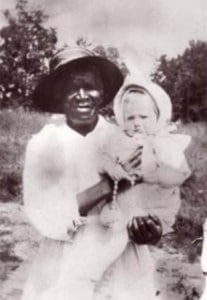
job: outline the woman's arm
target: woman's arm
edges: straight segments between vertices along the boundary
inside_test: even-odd
[[[80,214],[81,216],[85,216],[90,210],[91,209],[100,202],[100,201],[105,200],[111,196],[112,194],[112,184],[111,184],[109,179],[105,178],[103,178],[100,182],[76,195]]]
[[[75,190],[73,186],[73,181],[68,182],[68,178],[65,174],[65,164],[64,155],[59,155],[63,150],[61,143],[59,143],[58,135],[54,126],[48,125],[39,133],[33,136],[29,142],[27,147],[23,177],[23,185],[24,207],[26,213],[33,226],[43,235],[49,238],[60,240],[69,241],[70,239],[68,232],[74,229],[73,221],[79,218],[78,206],[76,199]]]

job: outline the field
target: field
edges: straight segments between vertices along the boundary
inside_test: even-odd
[[[36,113],[31,113],[20,110],[12,111],[8,110],[4,110],[0,112],[0,226],[0,300],[20,300],[22,286],[27,275],[27,271],[29,264],[38,245],[39,235],[31,228],[26,219],[22,210],[22,173],[24,161],[24,156],[26,143],[33,133],[38,132],[46,122],[58,122],[49,116]],[[203,123],[192,123],[185,125],[179,124],[179,132],[190,134],[192,137],[192,142],[186,154],[190,165],[193,172],[191,178],[182,186],[182,204],[174,226],[174,232],[163,237],[161,241],[157,247],[152,249],[153,254],[157,262],[157,272],[162,283],[162,289],[166,299],[190,300],[199,299],[203,286],[203,280],[200,268],[200,259],[201,241],[194,241],[202,235],[202,225],[207,213],[207,125]]]

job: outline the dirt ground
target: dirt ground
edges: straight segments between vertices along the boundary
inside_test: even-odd
[[[20,205],[13,203],[0,203],[0,287],[0,300],[20,300],[24,283],[28,275],[30,264],[38,245],[39,237],[37,233],[29,226],[27,221],[25,218]],[[198,299],[203,289],[204,282],[200,267],[199,256],[192,264],[189,260],[186,254],[164,242],[161,248],[153,248],[152,251],[154,257],[157,265],[157,273],[160,284],[160,288],[162,299],[173,300],[193,300]]]

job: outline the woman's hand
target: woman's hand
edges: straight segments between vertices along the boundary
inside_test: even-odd
[[[162,235],[162,226],[161,222],[157,216],[153,216],[149,215],[148,216],[140,217],[133,217],[131,221],[128,225],[127,227],[129,238],[137,244],[139,245],[150,244],[156,244],[160,239]]]

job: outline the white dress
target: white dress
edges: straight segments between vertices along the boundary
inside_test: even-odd
[[[79,216],[76,194],[99,182],[100,176],[97,171],[96,159],[97,141],[105,138],[105,134],[111,127],[104,119],[100,118],[95,130],[84,137],[71,129],[65,124],[56,126],[51,124],[46,126],[41,132],[33,136],[27,147],[24,175],[24,199],[25,211],[31,223],[43,236],[37,256],[33,264],[23,295],[23,300],[92,300],[113,299],[119,300],[123,299],[127,300],[137,299],[144,300],[154,299],[155,295],[153,276],[153,262],[146,246],[136,246],[131,242],[126,245],[126,232],[114,233],[102,226],[99,221],[99,216],[101,209],[101,205],[94,208],[89,214],[94,221],[82,226],[74,235],[73,220],[78,220]]]

